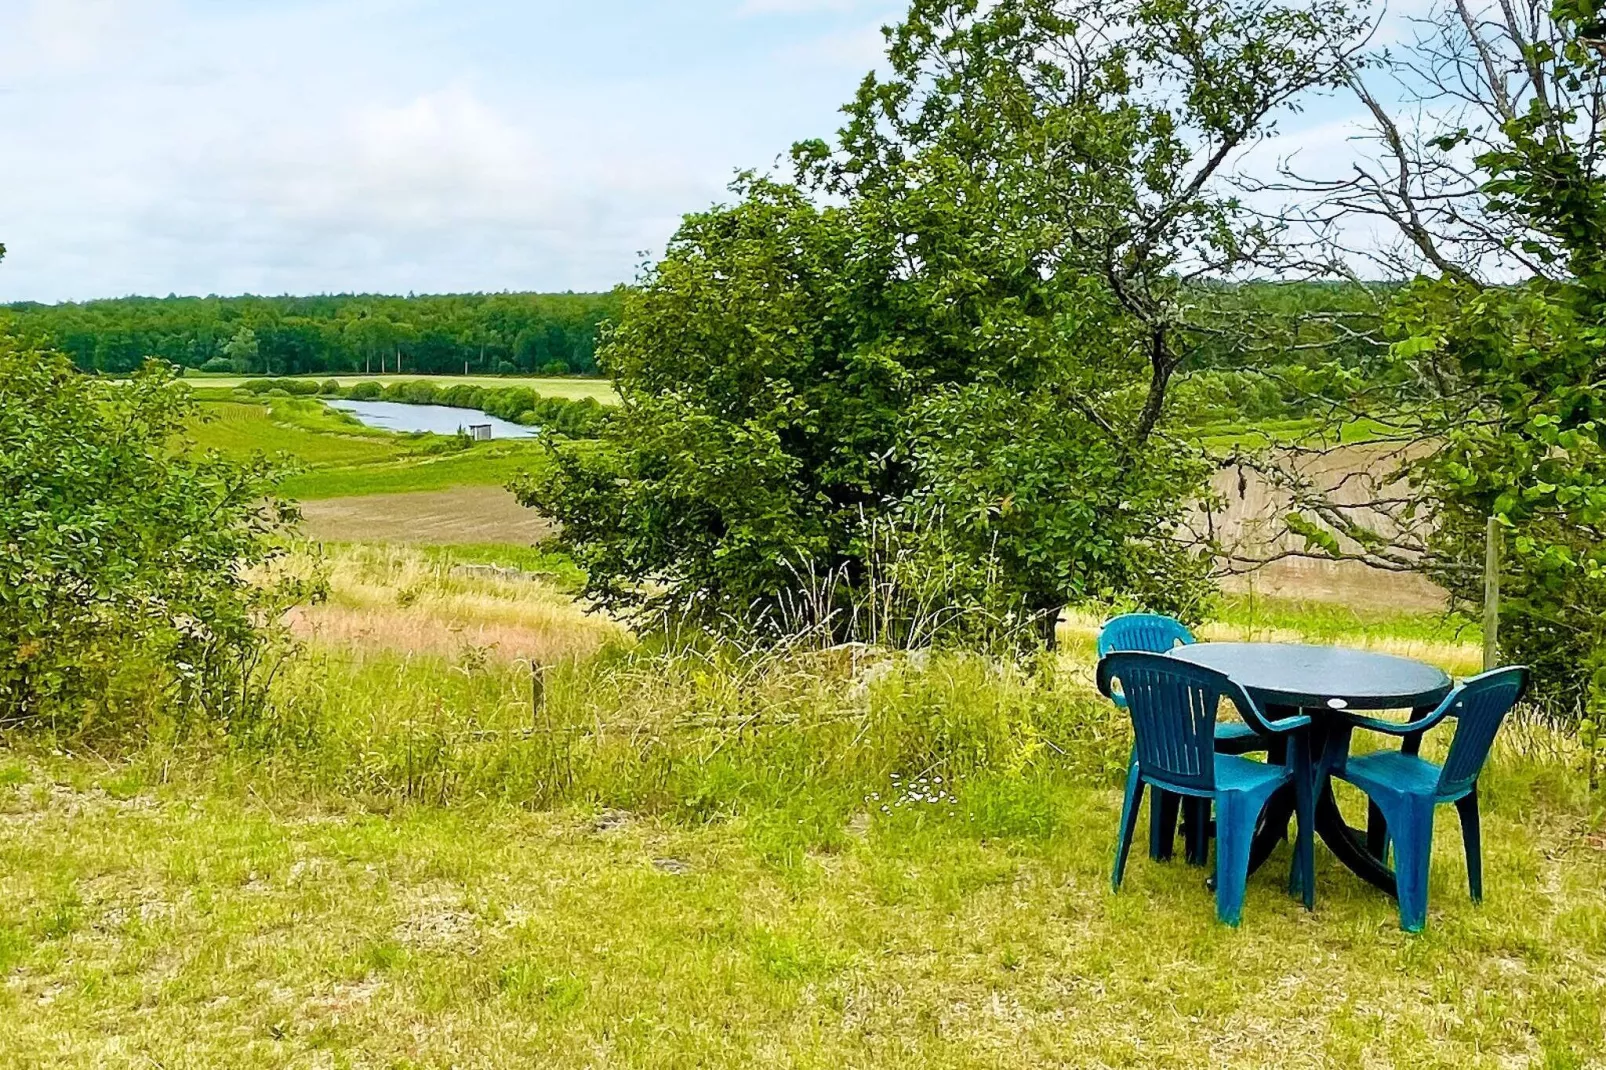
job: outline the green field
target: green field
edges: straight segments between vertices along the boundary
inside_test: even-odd
[[[358,375],[309,376],[296,377],[322,383],[331,379],[346,387],[369,381],[387,385],[393,383],[424,381],[442,388],[463,384],[492,388],[528,388],[544,396],[575,400],[591,398],[609,405],[617,400],[610,382],[603,379],[577,378],[423,375],[393,374],[368,376]],[[197,386],[232,388],[249,381],[274,377],[263,375],[248,376],[213,374],[189,371],[184,380]]]
[[[1318,850],[1318,907],[1309,914],[1286,892],[1287,846],[1251,881],[1241,929],[1219,927],[1201,869],[1135,857],[1119,896],[1107,884],[1128,734],[1120,715],[1090,690],[1091,657],[1079,642],[1049,674],[969,656],[822,651],[742,663],[595,649],[618,631],[573,607],[559,585],[462,575],[455,565],[489,560],[541,569],[529,551],[392,551],[335,549],[330,601],[307,611],[309,650],[284,671],[269,719],[229,741],[162,735],[120,753],[17,740],[0,770],[0,1067],[266,1066],[969,1067],[1598,1067],[1606,1008],[1606,837],[1567,753],[1539,728],[1512,727],[1483,783],[1487,902],[1469,902],[1454,819],[1440,816],[1428,931],[1400,933],[1392,903]],[[1422,617],[1326,614],[1307,637],[1371,643],[1445,642],[1475,657],[1475,640]],[[1225,638],[1299,626],[1297,607],[1233,604],[1219,625]],[[528,657],[550,665],[540,712],[532,708]]]
[[[308,500],[365,495],[394,494],[447,489],[468,486],[503,486],[516,476],[543,464],[547,455],[544,446],[537,442],[476,444],[459,452],[432,456],[408,455],[381,463],[340,465],[313,469],[293,475],[283,483],[283,492],[291,497]]]
[[[530,440],[476,443],[465,448],[443,436],[399,434],[368,428],[354,418],[308,398],[273,398],[260,401],[201,400],[201,418],[190,427],[197,448],[214,449],[236,460],[259,454],[284,457],[295,470],[282,486],[288,496],[308,500],[347,496],[447,489],[451,487],[504,485],[514,476],[543,462],[545,446]]]

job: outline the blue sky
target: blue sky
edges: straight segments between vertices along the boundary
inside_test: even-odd
[[[798,138],[827,135],[839,124],[837,110],[880,57],[879,26],[900,16],[904,0],[21,0],[0,0],[0,239],[10,250],[0,269],[0,301],[80,299],[123,295],[601,289],[632,278],[643,255],[659,253],[682,215],[718,200],[736,170],[768,167]],[[1342,152],[1345,110],[1330,103],[1291,123],[1287,148]]]
[[[0,0],[0,239],[10,250],[0,269],[0,300],[59,300],[128,294],[597,289],[630,279],[642,254],[660,250],[682,214],[716,201],[737,169],[768,166],[796,139],[833,131],[838,109],[879,55],[879,26],[902,12],[898,0],[322,0]]]

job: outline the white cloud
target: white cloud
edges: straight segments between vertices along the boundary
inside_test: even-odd
[[[0,0],[0,238],[10,250],[0,269],[0,300],[82,298],[130,293],[606,288],[631,277],[643,251],[660,250],[682,215],[720,199],[733,172],[771,160],[794,139],[826,128],[854,80],[772,60],[792,35],[778,31],[753,46],[706,40],[689,24],[682,42],[640,32],[648,16],[621,24],[555,0],[506,5],[498,0],[382,0],[181,6],[181,0]],[[707,0],[727,21],[729,0]]]

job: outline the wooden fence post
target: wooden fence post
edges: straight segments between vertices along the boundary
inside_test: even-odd
[[[1502,551],[1502,531],[1498,517],[1491,516],[1488,520],[1486,535],[1486,555],[1484,585],[1484,616],[1483,620],[1484,642],[1483,663],[1486,672],[1499,666],[1500,578]]]

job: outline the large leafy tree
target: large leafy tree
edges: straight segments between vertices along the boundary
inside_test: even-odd
[[[984,605],[1037,623],[1046,636],[1064,604],[1126,594],[1177,610],[1198,596],[1200,563],[1177,539],[1178,524],[1209,474],[1204,459],[1166,435],[1170,388],[1203,354],[1223,348],[1207,280],[1229,277],[1276,258],[1278,233],[1240,205],[1226,177],[1239,157],[1274,131],[1276,114],[1338,78],[1356,24],[1342,4],[919,0],[889,36],[890,76],[866,78],[837,140],[797,146],[797,184],[744,178],[735,204],[689,217],[667,252],[629,296],[603,354],[625,404],[602,449],[567,448],[550,472],[520,488],[525,500],[557,517],[603,604],[751,624],[803,599],[845,622],[892,575],[926,606]]]

